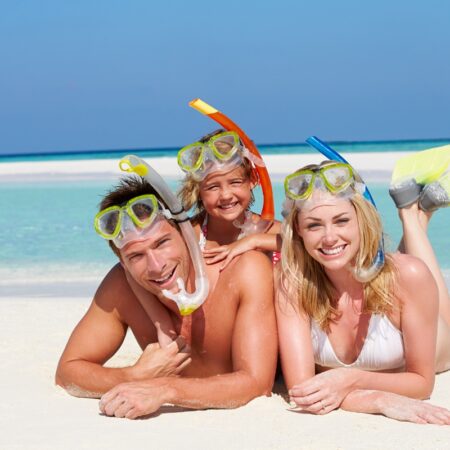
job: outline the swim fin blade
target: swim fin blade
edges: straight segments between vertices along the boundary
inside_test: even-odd
[[[445,146],[437,147],[418,152],[399,159],[396,163],[392,176],[391,182],[391,186],[400,184],[407,180],[414,179],[417,184],[424,185],[428,184],[438,179],[446,170],[450,164],[450,144]]]

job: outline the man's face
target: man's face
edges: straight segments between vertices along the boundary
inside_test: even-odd
[[[178,292],[178,287],[176,283],[177,278],[181,278],[186,284],[190,270],[190,257],[184,241],[179,231],[175,228],[165,219],[161,219],[155,227],[154,231],[148,238],[130,243],[120,250],[121,259],[122,263],[134,280],[151,293],[160,297],[162,289],[169,290],[174,293]]]

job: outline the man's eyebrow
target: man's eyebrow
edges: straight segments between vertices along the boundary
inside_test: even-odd
[[[156,239],[155,238],[154,244],[156,244],[163,240],[171,237],[171,232],[165,232],[164,234],[160,236]]]

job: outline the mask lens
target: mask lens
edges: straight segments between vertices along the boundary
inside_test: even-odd
[[[302,198],[307,194],[312,181],[313,173],[300,173],[288,181],[287,188],[288,192],[295,198]]]
[[[237,137],[233,134],[226,134],[219,136],[210,143],[214,148],[221,159],[228,159],[235,153],[238,148],[239,141]]]
[[[96,226],[101,233],[107,237],[112,237],[117,233],[119,224],[120,216],[120,212],[119,208],[114,210],[106,211],[105,213],[100,215],[97,220]]]
[[[150,198],[144,199],[140,199],[130,205],[131,210],[136,221],[141,227],[149,225],[153,220],[155,213],[155,203]]]
[[[203,146],[199,145],[194,145],[181,150],[179,154],[179,160],[183,168],[188,169],[192,169],[196,168],[200,166],[203,150]]]
[[[352,175],[349,167],[345,166],[336,166],[326,170],[322,170],[322,174],[330,186],[337,190],[343,189],[343,188],[347,187],[349,183],[352,179]]]

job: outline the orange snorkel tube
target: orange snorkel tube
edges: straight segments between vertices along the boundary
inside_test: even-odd
[[[198,98],[189,102],[189,106],[195,109],[201,113],[209,117],[215,121],[228,131],[233,131],[237,133],[245,146],[249,151],[257,157],[262,160],[260,153],[255,145],[240,127],[225,115],[200,99]],[[256,170],[258,174],[263,194],[263,207],[261,213],[261,223],[258,231],[262,232],[268,229],[272,224],[274,220],[274,206],[273,193],[270,178],[266,167],[255,166]]]

